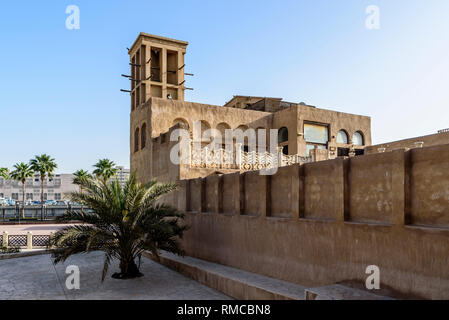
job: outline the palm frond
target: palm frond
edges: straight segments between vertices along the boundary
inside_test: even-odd
[[[108,269],[112,259],[112,254],[111,254],[108,252],[106,252],[104,261],[102,273],[101,280],[103,282],[107,274]]]
[[[75,220],[81,223],[59,230],[51,239],[51,245],[60,248],[54,252],[53,258],[55,263],[66,260],[70,255],[80,253],[100,250],[105,252],[105,258],[102,275],[103,280],[106,274],[112,258],[117,258],[121,260],[120,267],[123,274],[130,270],[139,270],[134,261],[139,258],[144,251],[148,251],[157,257],[160,250],[166,250],[178,254],[183,254],[178,240],[182,237],[187,227],[181,223],[185,216],[174,208],[158,202],[162,202],[162,197],[177,188],[175,184],[152,181],[146,185],[139,183],[133,174],[123,187],[122,187],[117,179],[108,182],[104,177],[97,178],[89,177],[78,180],[81,191],[69,193],[70,200],[83,204],[89,210],[83,211],[71,210],[57,220],[62,221],[71,221]]]

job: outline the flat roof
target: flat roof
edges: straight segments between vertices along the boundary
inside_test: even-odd
[[[224,104],[224,106],[225,106],[231,102],[235,99],[240,98],[254,98],[262,100],[264,99],[281,100],[282,100],[282,98],[268,97],[253,96],[239,95],[234,95],[231,99]]]
[[[148,33],[140,32],[138,37],[136,39],[128,52],[128,53],[132,51],[137,42],[138,42],[139,38],[143,37],[170,42],[180,44],[186,46],[188,45],[188,42],[171,38],[161,36],[157,35],[150,34]]]

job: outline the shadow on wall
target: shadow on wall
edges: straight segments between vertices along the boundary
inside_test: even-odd
[[[187,223],[192,227],[182,241],[188,255],[304,285],[321,285],[350,280],[366,281],[365,268],[373,264],[379,266],[381,274],[381,284],[406,295],[443,299],[449,299],[449,271],[447,264],[449,241],[449,145],[403,150],[364,156],[282,167],[274,176],[262,176],[255,172],[238,173],[181,181],[174,204],[187,213]]]

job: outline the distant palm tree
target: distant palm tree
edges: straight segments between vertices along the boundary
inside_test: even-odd
[[[6,168],[0,168],[0,177],[4,178],[6,180],[10,179],[9,172],[10,171]],[[2,213],[3,221],[5,221],[5,210],[3,207]]]
[[[115,163],[112,161],[108,159],[101,159],[93,166],[96,168],[93,172],[93,173],[97,178],[101,179],[105,182],[106,182],[112,177],[116,175],[117,171],[115,167]]]
[[[79,193],[83,193],[83,183],[81,183],[87,179],[93,178],[92,177],[86,170],[80,169],[81,170],[77,170],[73,175],[74,175],[73,184],[78,185],[79,187]],[[82,205],[81,207],[81,211],[84,212],[84,209]]]
[[[87,179],[92,177],[91,176],[86,170],[80,169],[81,170],[77,170],[73,175],[74,175],[73,184],[78,185],[79,187],[79,192],[81,193],[83,192],[83,188],[82,181]]]
[[[27,164],[22,162],[14,165],[14,169],[11,173],[11,178],[22,183],[22,218],[25,218],[24,210],[25,206],[25,188],[26,190],[25,184],[27,179],[33,176],[34,172],[33,169]]]
[[[7,180],[8,179],[10,178],[9,174],[9,170],[6,168],[0,168],[0,177],[1,177]]]
[[[52,174],[57,167],[55,160],[48,155],[44,154],[38,156],[37,154],[34,159],[30,160],[30,165],[32,170],[40,174],[41,186],[41,219],[44,220],[44,181],[47,175],[50,178],[52,178]]]
[[[140,184],[133,174],[122,188],[117,178],[109,184],[102,179],[94,178],[83,179],[80,183],[85,191],[71,193],[71,200],[81,203],[90,208],[90,212],[70,211],[63,216],[58,218],[59,221],[71,221],[76,220],[84,223],[66,227],[56,232],[50,241],[50,246],[56,246],[53,257],[55,263],[64,262],[71,254],[84,253],[97,250],[105,252],[105,258],[102,275],[102,282],[105,277],[111,260],[115,258],[120,260],[120,273],[114,273],[111,277],[123,279],[137,277],[142,275],[135,260],[140,258],[143,251],[149,251],[155,256],[159,256],[159,250],[165,250],[177,254],[183,254],[178,244],[178,238],[182,236],[187,227],[179,224],[184,216],[174,208],[163,204],[156,204],[157,200],[163,195],[177,189],[175,184],[162,184],[152,181],[146,185]]]

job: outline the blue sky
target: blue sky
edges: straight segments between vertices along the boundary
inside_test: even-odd
[[[0,135],[1,139],[0,166],[10,166],[19,161],[27,161],[36,154],[48,153],[57,159],[60,172],[72,172],[80,168],[90,169],[99,158],[107,157],[122,165],[129,166],[129,96],[118,90],[129,87],[129,82],[119,74],[129,72],[126,47],[130,47],[140,31],[189,41],[186,58],[187,71],[196,75],[185,84],[195,90],[186,92],[186,100],[221,105],[236,94],[282,97],[287,101],[307,103],[318,107],[371,116],[373,144],[431,133],[449,126],[449,1],[374,0],[242,1],[77,1],[68,1],[27,1],[2,3],[0,14],[1,49],[0,54],[0,108],[1,112]],[[80,8],[80,30],[67,30],[65,8],[72,3]],[[380,30],[368,30],[365,26],[367,5],[377,5],[380,10]]]

